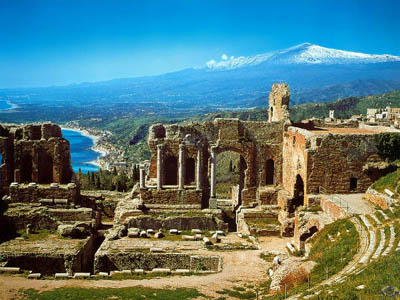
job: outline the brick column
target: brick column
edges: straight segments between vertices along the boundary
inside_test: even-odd
[[[211,175],[210,182],[211,186],[210,191],[210,196],[211,198],[215,198],[216,196],[216,146],[212,146],[211,149]]]
[[[163,145],[157,145],[157,188],[160,189],[162,188],[163,184]]]
[[[185,179],[185,146],[182,144],[180,144],[179,147],[179,157],[178,176],[178,188],[180,189],[184,189]]]
[[[196,177],[196,188],[197,190],[201,190],[202,188],[202,171],[201,173],[202,168],[201,164],[202,160],[202,151],[200,143],[198,146],[197,153],[197,160]]]
[[[145,184],[145,171],[143,166],[141,164],[140,167],[140,178],[139,180],[140,184],[140,188],[142,189],[146,187]]]

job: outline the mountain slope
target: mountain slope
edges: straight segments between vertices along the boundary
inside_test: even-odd
[[[309,43],[305,43],[286,49],[278,51],[246,57],[242,56],[228,59],[217,62],[212,60],[206,63],[206,68],[210,70],[228,70],[251,66],[259,65],[261,63],[274,65],[275,64],[354,64],[377,63],[400,61],[400,57],[385,54],[383,55],[367,54],[327,48]]]
[[[28,122],[44,120],[63,122],[74,119],[122,117],[140,114],[166,114],[206,112],[227,109],[239,109],[266,106],[266,99],[273,83],[284,82],[290,84],[292,104],[312,102],[330,101],[340,98],[386,92],[400,88],[400,57],[387,55],[372,55],[331,49],[306,43],[291,48],[251,57],[233,58],[216,64],[214,69],[206,66],[202,68],[193,68],[156,76],[119,79],[102,82],[78,84],[58,87],[0,90],[0,100],[5,100],[16,104],[20,107],[16,113],[0,114],[0,121],[21,120]]]

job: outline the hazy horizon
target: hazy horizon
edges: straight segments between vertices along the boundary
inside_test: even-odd
[[[317,1],[313,0],[293,1],[156,1],[149,2],[137,1],[53,1],[43,0],[33,1],[0,2],[0,35],[2,42],[0,49],[0,88],[35,87],[102,81],[120,78],[148,76],[172,72],[187,68],[204,66],[207,61],[224,59],[234,56],[249,56],[287,48],[301,43],[308,42],[330,48],[374,54],[400,55],[400,43],[397,30],[400,26],[400,21],[396,14],[400,7],[398,1]]]

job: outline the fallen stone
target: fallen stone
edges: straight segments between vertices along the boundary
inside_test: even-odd
[[[54,203],[57,205],[68,205],[68,199],[54,199]]]
[[[244,236],[240,233],[237,234],[239,238],[242,238]]]
[[[90,276],[91,274],[87,272],[77,272],[79,273],[75,273],[73,277],[74,279],[85,278],[90,278]]]
[[[136,269],[135,268],[134,273],[139,274],[144,274],[144,269]]]
[[[178,234],[178,230],[176,229],[171,229],[169,230],[170,234]]]
[[[20,272],[20,268],[18,267],[0,267],[0,272],[7,273],[18,273]]]
[[[134,238],[139,237],[140,233],[138,228],[129,228],[128,231],[128,237],[130,238]]]
[[[191,232],[196,234],[200,234],[203,232],[199,229],[192,229]]]
[[[365,289],[365,285],[360,285],[355,288],[359,290]]]
[[[55,276],[56,279],[69,279],[70,277],[71,276],[67,273],[56,273]]]
[[[208,246],[206,245],[212,245],[212,243],[208,237],[204,237],[203,240],[204,245]]]
[[[148,237],[147,232],[143,230],[143,231],[140,232],[140,237],[143,238],[147,238]]]
[[[41,205],[52,205],[54,204],[53,199],[40,199],[39,202]]]
[[[96,274],[97,276],[102,277],[109,277],[109,273],[107,272],[100,272]]]
[[[131,270],[123,270],[119,273],[124,274],[131,274],[132,273]]]
[[[217,233],[217,234],[221,236],[225,236],[225,235],[224,231],[219,230],[215,232]]]
[[[164,237],[164,234],[160,231],[158,232],[154,235],[155,238],[159,239]]]
[[[119,270],[115,271],[111,271],[110,274],[111,277],[115,276],[122,273],[120,272],[122,271],[117,271]]]
[[[163,273],[167,274],[171,273],[171,270],[168,268],[154,268],[152,271],[152,273]]]
[[[147,233],[148,235],[153,234],[154,234],[154,230],[152,229],[147,229]]]
[[[214,243],[219,243],[221,240],[218,234],[216,233],[214,233],[211,238],[211,241]]]
[[[150,248],[150,252],[155,253],[160,253],[164,252],[164,249],[162,248],[157,248],[153,247],[155,248]]]
[[[194,241],[195,240],[195,236],[183,235],[182,238],[182,240]]]
[[[40,279],[41,277],[41,273],[32,273],[30,274],[29,274],[27,278],[30,279]]]

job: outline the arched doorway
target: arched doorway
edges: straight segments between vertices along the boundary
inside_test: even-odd
[[[289,209],[289,212],[293,213],[297,208],[304,205],[304,183],[302,177],[299,175],[297,175],[296,178],[296,182],[294,188],[294,196],[292,201],[291,206]]]
[[[51,156],[46,152],[41,152],[39,153],[38,162],[38,182],[44,184],[52,183],[53,181],[53,160]]]
[[[178,179],[178,161],[176,157],[172,156],[167,156],[165,159],[164,164],[165,168],[164,179],[164,184],[167,185],[177,185]]]
[[[190,157],[186,159],[185,164],[185,185],[189,185],[193,183],[195,180],[195,159]]]
[[[353,177],[351,177],[350,180],[350,191],[353,192],[357,190],[357,184],[358,186],[357,178]]]
[[[266,185],[273,185],[274,183],[274,160],[272,159],[268,159],[266,162],[265,170],[266,174]]]
[[[31,155],[27,154],[25,154],[21,160],[20,169],[21,182],[24,183],[28,183],[32,182],[32,159]]]

